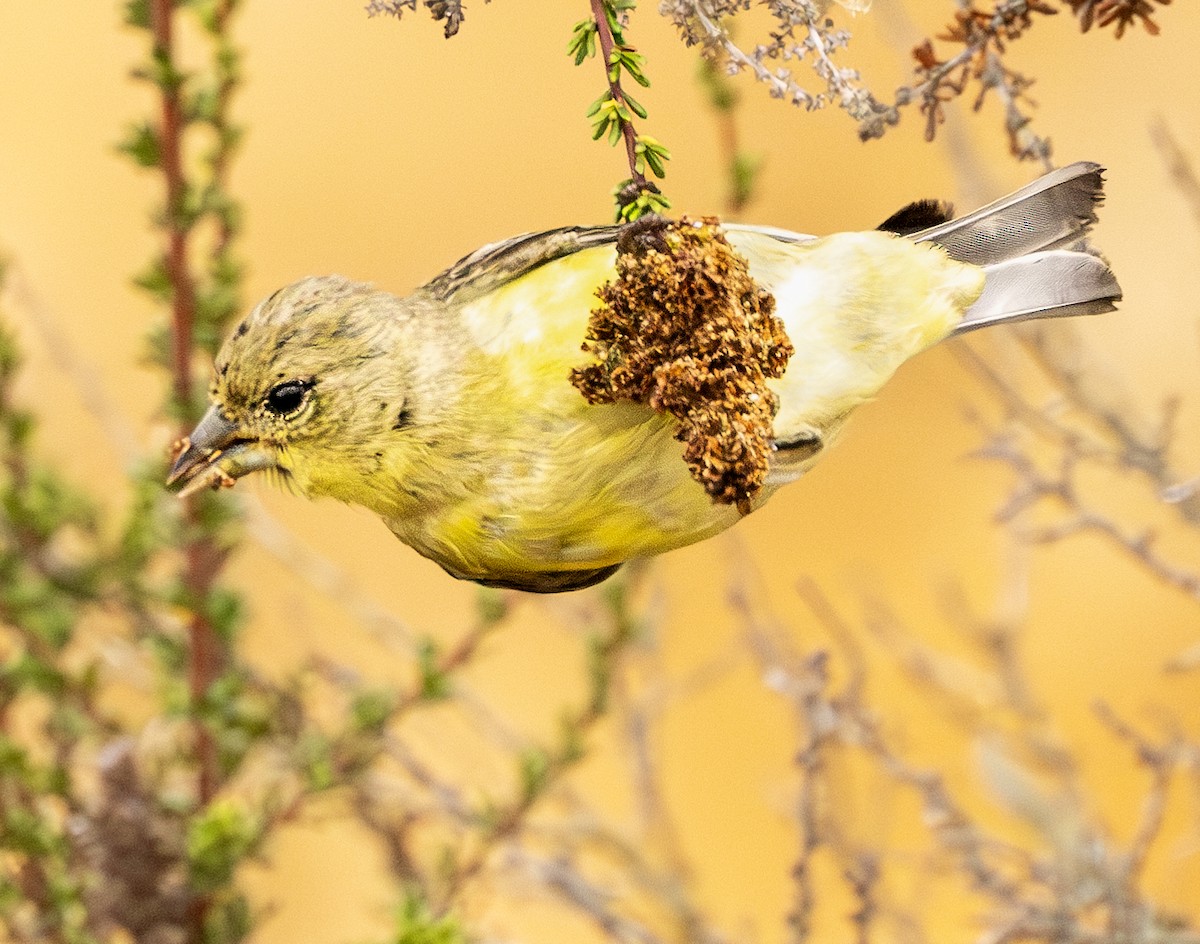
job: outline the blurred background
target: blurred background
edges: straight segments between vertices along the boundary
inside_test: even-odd
[[[1074,914],[1070,941],[1112,916],[1095,875],[1168,913],[1183,941],[1200,911],[1200,685],[1200,533],[1183,509],[1200,470],[1197,305],[1200,275],[1200,206],[1176,160],[1200,160],[1200,88],[1194,78],[1200,11],[1185,3],[1155,12],[1163,32],[1080,30],[1069,10],[1041,20],[1007,52],[1008,65],[1036,78],[1032,128],[1051,139],[1056,164],[1092,159],[1107,167],[1107,198],[1095,238],[1126,289],[1119,313],[1025,335],[1005,330],[936,348],[907,365],[812,474],[723,537],[667,555],[638,572],[627,590],[639,631],[617,669],[611,712],[586,728],[586,756],[559,779],[519,834],[504,837],[453,909],[479,938],[501,941],[705,939],[671,896],[608,846],[579,839],[602,827],[682,883],[701,923],[733,941],[794,941],[805,921],[821,940],[969,940],[1042,940],[1030,929],[1003,937],[1004,898],[971,870],[945,825],[958,816],[1028,856],[1004,861],[1051,913]],[[244,208],[245,307],[301,275],[339,273],[404,294],[476,246],[521,232],[611,219],[611,188],[627,174],[620,152],[591,140],[584,109],[604,87],[598,62],[575,67],[563,51],[587,2],[471,3],[460,33],[448,41],[425,11],[371,19],[354,0],[305,4],[252,0],[231,25],[245,73],[232,112],[246,131],[228,186]],[[163,184],[115,150],[129,122],[155,111],[155,90],[128,77],[147,45],[109,3],[0,6],[0,246],[11,262],[5,311],[27,360],[14,396],[40,416],[36,452],[116,510],[132,501],[131,457],[163,455],[176,427],[162,412],[164,374],[144,364],[145,333],[163,312],[130,282],[162,239],[148,221]],[[480,595],[401,545],[365,510],[299,499],[252,478],[234,491],[254,493],[247,534],[226,568],[249,608],[237,651],[259,674],[282,682],[320,663],[384,689],[409,685],[419,639],[451,647],[478,618]],[[973,113],[973,92],[952,103],[933,143],[914,109],[881,140],[862,143],[844,111],[791,108],[745,74],[734,79],[738,143],[762,165],[742,219],[812,233],[872,228],[909,200],[941,196],[968,210],[1030,180],[1041,168],[1014,160],[995,94]],[[454,677],[462,697],[406,716],[397,737],[470,803],[507,802],[521,744],[553,743],[565,714],[586,700],[589,627],[614,605],[603,587],[559,598],[503,597],[504,619]],[[387,844],[355,814],[353,792],[330,790],[289,818],[236,871],[258,915],[253,941],[393,941],[398,882]],[[728,210],[721,127],[699,78],[700,56],[645,2],[626,32],[648,60],[645,129],[672,149],[665,189],[680,214]],[[911,49],[953,19],[952,3],[880,0],[869,14],[833,13],[854,39],[838,56],[884,98],[912,77]],[[97,642],[119,684],[110,694],[144,752],[153,752],[153,685]],[[1165,471],[1143,476],[1113,415],[1153,432],[1169,401],[1177,401]],[[997,519],[1034,480],[1015,453],[1053,480],[1070,454],[1074,489]],[[872,744],[860,711],[913,770],[936,771],[957,806],[939,820],[928,780],[908,776]],[[815,690],[834,704],[838,744],[813,752]],[[421,873],[437,873],[442,837],[415,843]],[[606,894],[594,900],[551,867],[566,862]],[[1173,745],[1171,782],[1146,757],[1148,744]],[[183,64],[204,56],[199,35],[178,36]],[[749,42],[770,22],[751,13],[735,37]],[[392,805],[404,808],[416,788],[395,789]]]

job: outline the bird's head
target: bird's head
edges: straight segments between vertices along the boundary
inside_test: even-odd
[[[255,471],[272,470],[307,493],[338,493],[335,478],[352,476],[374,454],[362,448],[400,430],[413,413],[408,393],[410,373],[395,335],[412,316],[396,297],[339,277],[307,278],[282,289],[259,304],[232,333],[216,356],[209,408],[190,436],[180,443],[167,483],[183,493],[232,485],[236,479]]]

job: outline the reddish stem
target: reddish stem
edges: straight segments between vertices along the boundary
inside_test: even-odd
[[[171,84],[161,87],[161,164],[166,186],[165,228],[168,240],[166,266],[172,289],[171,334],[173,389],[177,403],[184,408],[191,406],[192,380],[193,329],[195,310],[195,287],[188,265],[188,227],[181,216],[187,187],[182,161],[183,116],[179,87]],[[222,653],[217,635],[201,613],[193,611],[188,626],[189,648],[188,682],[191,704],[195,710],[203,701],[220,668]],[[206,596],[223,562],[223,554],[205,537],[190,540],[184,549],[185,567],[182,579],[190,600],[197,606]],[[198,769],[197,798],[201,807],[211,801],[218,787],[218,763],[213,735],[199,719],[194,723],[194,751]],[[173,64],[173,0],[153,0],[151,9],[155,58],[169,66]],[[197,940],[202,929],[204,906],[201,900],[193,911],[193,935]],[[194,504],[189,500],[185,512],[185,527],[195,529],[197,522]]]
[[[179,90],[175,85],[161,87],[161,126],[160,130],[161,164],[166,184],[166,226],[168,238],[166,265],[172,288],[172,368],[175,397],[180,405],[191,405],[191,379],[192,333],[195,308],[194,288],[187,265],[187,230],[181,220],[185,191],[185,179],[182,166],[181,143],[183,124]],[[155,56],[160,62],[173,63],[173,0],[153,0],[151,9]]]
[[[595,21],[606,75],[613,99],[624,106],[628,106],[619,78],[615,80],[610,77],[611,56],[616,43],[610,27],[604,0],[589,0]],[[636,169],[637,162],[636,151],[636,132],[631,122],[621,120],[621,131],[624,139],[631,178],[640,188],[649,185],[646,177]]]
[[[214,122],[214,126],[219,134],[224,135],[228,130],[228,115],[231,94],[234,90],[234,81],[226,77],[218,89]],[[220,193],[226,190],[229,168],[229,150],[219,142],[212,165],[212,184]],[[213,14],[216,25],[216,33],[223,38],[227,35],[228,22],[233,12],[234,0],[220,0]],[[225,251],[233,237],[233,231],[223,216],[219,221],[213,249],[214,258]]]

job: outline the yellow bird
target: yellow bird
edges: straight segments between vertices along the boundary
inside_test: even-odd
[[[715,503],[687,471],[673,418],[631,401],[589,405],[567,376],[585,361],[581,348],[598,287],[613,278],[619,226],[558,229],[481,248],[406,298],[336,276],[302,279],[265,298],[232,333],[216,358],[210,409],[181,447],[168,481],[185,492],[224,485],[257,470],[274,470],[308,497],[330,496],[370,508],[404,542],[458,578],[536,592],[571,591],[603,580],[629,559],[654,555],[710,537],[739,520],[737,508]],[[795,351],[782,377],[768,383],[779,399],[767,482],[752,504],[756,509],[780,486],[801,476],[828,447],[855,406],[873,398],[902,362],[942,339],[993,323],[1112,310],[1121,288],[1103,260],[1080,247],[1102,195],[1101,167],[1080,163],[1056,171],[969,216],[948,221],[937,203],[913,204],[874,231],[811,237],[770,228],[728,225],[724,231],[758,284],[771,292]]]

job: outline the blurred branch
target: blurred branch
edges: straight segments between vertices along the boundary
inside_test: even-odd
[[[1043,772],[1055,783],[1074,784],[1074,761],[1033,705],[1026,681],[1004,687],[1019,693],[1011,708],[1022,721],[1008,730],[1003,750],[982,722],[969,727],[979,741],[984,772],[997,798],[1038,832],[1037,844],[1005,840],[953,795],[942,773],[915,765],[894,749],[882,718],[869,708],[865,688],[834,688],[828,652],[818,649],[806,653],[793,651],[774,619],[760,617],[735,594],[734,603],[746,622],[749,641],[763,668],[765,685],[791,704],[799,730],[797,820],[801,846],[794,871],[797,889],[791,921],[793,940],[808,941],[818,900],[813,882],[820,859],[833,857],[858,907],[850,919],[859,940],[867,940],[877,921],[893,921],[909,935],[919,934],[918,912],[902,913],[885,897],[889,872],[903,865],[881,836],[873,836],[868,848],[858,848],[836,819],[852,800],[840,796],[830,770],[853,756],[869,764],[884,781],[914,791],[921,804],[921,822],[938,857],[949,860],[951,874],[965,877],[985,908],[983,942],[1099,942],[1119,939],[1149,943],[1194,944],[1200,936],[1183,916],[1159,909],[1139,887],[1149,853],[1163,826],[1170,778],[1182,766],[1196,767],[1198,748],[1177,738],[1153,745],[1101,707],[1099,716],[1116,736],[1132,744],[1151,777],[1141,817],[1128,844],[1120,845],[1094,819],[1086,793],[1048,789],[1039,782]],[[802,587],[818,625],[839,640],[852,628],[813,585]],[[1008,639],[995,649],[986,634],[979,640],[1009,675],[1020,672]],[[1022,754],[1038,760],[1032,769],[1018,759]],[[870,788],[871,802],[878,802],[879,785]]]
[[[700,64],[699,81],[716,118],[720,153],[725,170],[726,194],[723,215],[726,219],[738,219],[753,197],[762,159],[743,150],[739,138],[737,114],[740,97],[730,77],[723,73],[711,58],[703,57]]]
[[[175,400],[185,417],[183,435],[188,432],[188,421],[194,417],[191,365],[193,354],[193,326],[195,311],[195,292],[188,261],[188,240],[190,228],[186,225],[184,204],[187,184],[182,164],[182,140],[184,128],[180,90],[183,80],[174,60],[174,0],[151,0],[150,17],[153,40],[152,58],[159,71],[156,77],[160,94],[159,145],[159,160],[166,191],[166,198],[163,222],[167,240],[165,263],[171,286],[171,321],[172,377]]]
[[[380,639],[402,644],[410,651],[416,646],[419,636],[417,630],[365,593],[355,577],[328,557],[316,551],[301,541],[269,512],[257,496],[248,493],[241,496],[240,503],[244,514],[248,536],[306,584],[341,608]]]
[[[1154,745],[1119,718],[1108,704],[1100,701],[1095,707],[1097,717],[1116,737],[1123,741],[1132,749],[1139,764],[1148,770],[1151,776],[1151,784],[1145,796],[1140,818],[1135,827],[1125,855],[1124,869],[1128,883],[1134,883],[1143,872],[1152,846],[1162,833],[1167,807],[1168,793],[1174,774],[1186,763],[1195,768],[1200,757],[1200,749],[1194,746],[1189,747],[1176,736],[1160,745]]]
[[[559,745],[550,749],[535,749],[524,753],[519,761],[520,787],[517,797],[506,806],[490,810],[484,818],[487,828],[475,851],[447,877],[444,897],[448,907],[465,887],[482,872],[493,849],[519,836],[531,811],[559,778],[583,759],[587,750],[586,741],[590,731],[608,714],[612,679],[624,651],[635,637],[637,622],[629,608],[629,598],[636,586],[642,569],[635,566],[626,569],[619,578],[606,584],[603,626],[594,630],[590,643],[589,694],[585,704],[565,715],[562,721]]]
[[[1150,126],[1151,139],[1157,149],[1176,188],[1187,204],[1192,214],[1196,226],[1200,230],[1200,181],[1190,158],[1184,151],[1165,120],[1159,116]]]
[[[1200,602],[1200,574],[1172,562],[1154,548],[1156,534],[1150,529],[1135,533],[1124,528],[1108,515],[1093,508],[1082,498],[1075,480],[1075,471],[1082,457],[1065,442],[1056,475],[1043,473],[1017,444],[1011,434],[993,430],[986,445],[977,452],[980,457],[1000,461],[1009,466],[1017,476],[1017,486],[997,515],[997,521],[1008,524],[1044,499],[1051,499],[1069,513],[1067,517],[1051,525],[1026,528],[1018,533],[1033,543],[1052,543],[1079,533],[1096,533],[1138,562],[1151,575]]]
[[[1022,531],[1026,539],[1046,544],[1083,532],[1099,535],[1159,580],[1200,601],[1200,572],[1172,561],[1155,547],[1155,533],[1151,528],[1132,529],[1119,523],[1113,514],[1097,508],[1083,494],[1077,482],[1077,470],[1083,465],[1098,465],[1138,479],[1148,485],[1155,501],[1172,512],[1190,529],[1200,528],[1200,492],[1180,485],[1186,478],[1172,466],[1170,457],[1175,429],[1173,420],[1177,404],[1168,403],[1158,421],[1153,421],[1136,406],[1136,400],[1117,373],[1085,349],[1073,325],[1057,324],[1049,328],[1023,326],[1017,337],[1074,413],[1074,421],[1063,417],[1061,408],[1036,408],[1022,391],[965,344],[954,347],[959,358],[1002,400],[1010,419],[1058,451],[1054,473],[1043,472],[1022,443],[1018,428],[992,429],[978,415],[972,416],[987,440],[977,455],[1005,463],[1016,475],[1017,484],[997,517],[1006,524],[1045,500],[1053,501],[1068,513],[1062,521]]]
[[[1174,433],[1173,422],[1178,403],[1168,401],[1157,421],[1146,415],[1137,405],[1137,399],[1122,378],[1093,351],[1088,351],[1073,325],[1056,325],[1055,330],[1026,326],[1020,332],[1020,339],[1046,374],[1073,406],[1107,433],[1116,447],[1115,459],[1122,466],[1140,473],[1162,494],[1176,487],[1188,477],[1171,467],[1169,454]],[[1200,494],[1183,495],[1170,503],[1184,521],[1193,526],[1200,526]]]
[[[522,871],[538,884],[564,899],[576,909],[589,917],[608,939],[628,944],[667,944],[664,940],[644,925],[629,918],[610,906],[611,896],[587,880],[575,864],[565,858],[546,858],[535,856],[515,846],[506,853],[507,864]]]

